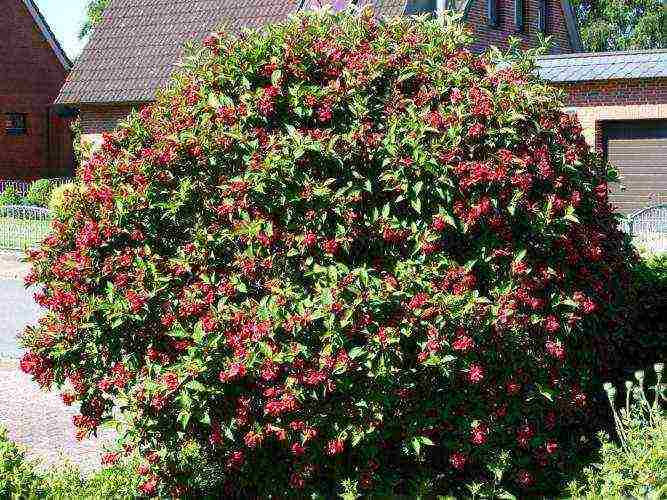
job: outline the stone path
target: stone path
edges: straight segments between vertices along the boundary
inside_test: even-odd
[[[39,459],[44,466],[54,465],[65,460],[78,465],[84,473],[99,468],[103,444],[113,441],[113,432],[101,431],[99,439],[90,439],[79,442],[75,439],[72,418],[77,412],[77,408],[64,406],[57,392],[46,393],[26,375],[19,370],[17,358],[22,354],[15,337],[27,324],[34,323],[39,316],[40,310],[33,300],[31,291],[25,290],[22,279],[28,268],[19,262],[16,256],[0,253],[0,426],[7,428],[9,439],[26,446],[29,457]]]
[[[108,430],[102,431],[98,439],[88,439],[80,442],[76,440],[71,419],[77,412],[76,407],[65,407],[57,393],[45,393],[27,376],[19,370],[16,362],[0,361],[0,426],[7,428],[9,439],[25,446],[29,457],[38,459],[45,467],[61,463],[66,460],[79,466],[84,474],[100,467],[100,460],[104,444],[113,442],[113,432]]]
[[[34,290],[26,290],[22,281],[13,279],[0,279],[0,358],[18,358],[22,353],[18,346],[16,336],[22,332],[27,325],[36,323],[41,313],[39,306],[34,302],[33,297]]]
[[[21,261],[22,259],[22,255],[17,253],[0,251],[0,279],[4,278],[7,279],[22,279],[29,271],[29,265]]]

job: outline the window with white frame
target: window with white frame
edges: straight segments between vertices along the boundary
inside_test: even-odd
[[[23,135],[27,134],[27,115],[22,113],[5,113],[5,130],[7,135]]]
[[[411,15],[417,15],[427,13],[436,15],[445,11],[451,3],[451,0],[408,0],[406,8],[406,14]]]

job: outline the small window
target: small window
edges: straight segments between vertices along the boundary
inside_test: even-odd
[[[409,0],[406,7],[406,14],[411,15],[417,15],[427,13],[436,14],[437,10],[437,0]]]
[[[498,4],[498,0],[487,0],[487,14],[488,24],[493,27],[499,27]]]
[[[514,10],[515,24],[517,32],[523,33],[525,28],[524,23],[524,0],[515,0],[514,5]]]
[[[547,4],[546,0],[538,0],[538,29],[541,33],[546,34],[547,30]]]
[[[27,132],[27,123],[26,114],[14,113],[8,113],[5,115],[6,119],[6,133],[9,135],[25,135]]]

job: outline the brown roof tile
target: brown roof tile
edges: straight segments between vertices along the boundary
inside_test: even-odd
[[[228,30],[259,27],[266,24],[281,21],[304,5],[303,0],[111,0],[102,20],[72,70],[56,101],[60,104],[142,102],[152,100],[157,89],[166,83],[180,58],[183,44],[190,39],[200,40],[217,28],[224,27]],[[360,0],[361,5],[371,4],[380,15],[393,16],[402,14],[405,10],[406,0]]]

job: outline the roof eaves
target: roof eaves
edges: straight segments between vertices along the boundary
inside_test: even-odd
[[[51,47],[62,66],[68,71],[72,69],[72,63],[56,38],[50,27],[37,6],[32,0],[22,0],[25,6],[31,15],[47,42]]]

